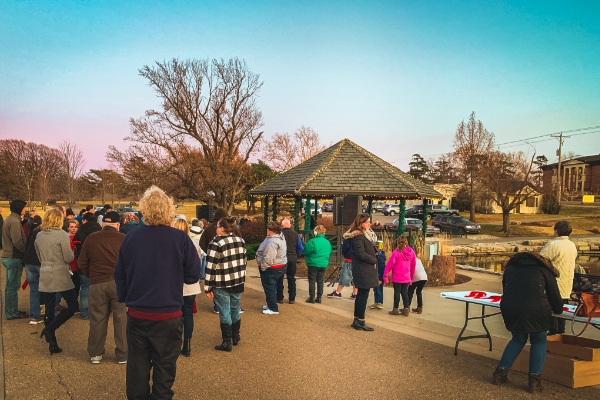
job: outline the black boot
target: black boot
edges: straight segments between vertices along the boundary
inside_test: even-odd
[[[214,347],[217,350],[231,352],[232,350],[232,325],[226,324],[220,324],[222,335],[222,344]]]
[[[540,375],[534,374],[530,374],[528,375],[529,379],[529,392],[532,393],[538,393],[542,392],[544,388],[543,387],[540,379]]]
[[[232,345],[237,346],[240,340],[240,331],[241,319],[236,322],[232,324]]]
[[[509,381],[507,376],[508,372],[508,369],[504,368],[497,367],[494,373],[493,374],[493,384],[496,385],[501,385],[508,382]]]
[[[181,352],[181,354],[187,357],[190,357],[191,347],[191,338],[188,339],[184,338],[183,345]]]
[[[62,349],[58,346],[55,334],[55,331],[63,324],[74,315],[74,312],[67,308],[62,310],[56,317],[52,318],[45,318],[44,322],[46,326],[42,331],[40,337],[44,337],[49,345],[49,350],[51,354],[58,353],[62,352]]]
[[[362,321],[357,318],[354,318],[353,324],[350,326],[357,330],[369,331],[373,331],[374,329],[366,324],[364,320],[362,320]]]

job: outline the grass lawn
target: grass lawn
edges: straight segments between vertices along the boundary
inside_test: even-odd
[[[181,214],[185,215],[188,221],[196,217],[196,205],[201,204],[200,202],[185,202],[178,205],[175,211],[176,214]],[[101,206],[100,201],[80,201],[77,207],[72,208],[77,216],[79,211],[88,204],[93,204],[96,206]],[[10,214],[9,205],[9,201],[0,201],[0,208],[2,208],[2,215],[5,219]],[[236,210],[231,214],[237,217],[239,213],[242,217],[246,212],[245,203],[241,204],[236,204]],[[43,217],[45,213],[41,207],[36,207],[37,214]],[[122,201],[123,206],[128,205],[129,201]],[[256,215],[263,214],[260,210]],[[137,203],[133,208],[138,208]],[[119,207],[116,203],[114,207]]]

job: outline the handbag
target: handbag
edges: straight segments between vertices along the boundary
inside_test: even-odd
[[[588,319],[582,331],[575,336],[580,336],[587,328],[591,322],[592,318],[600,318],[600,295],[595,293],[579,292],[575,292],[571,294],[571,300],[577,303],[577,307],[574,313],[571,326],[572,333],[575,334],[574,329],[575,317],[583,317]]]

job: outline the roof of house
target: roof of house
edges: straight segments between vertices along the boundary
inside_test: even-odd
[[[253,195],[313,196],[330,197],[349,195],[359,195],[376,199],[404,198],[409,199],[427,199],[444,198],[441,194],[429,186],[420,181],[413,178],[396,167],[364,149],[348,139],[344,139],[300,164],[280,174],[274,178],[251,190]]]
[[[600,154],[596,155],[577,157],[569,160],[565,160],[560,164],[564,165],[569,162],[575,161],[579,161],[585,163],[596,164],[600,163]],[[558,163],[552,163],[541,167],[542,170],[550,169],[555,168],[557,167]]]

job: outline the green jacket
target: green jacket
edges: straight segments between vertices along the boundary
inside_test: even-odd
[[[306,265],[310,267],[327,268],[329,263],[330,256],[332,251],[332,248],[330,243],[323,234],[319,234],[308,241],[306,245],[304,250],[304,254],[306,259]]]

